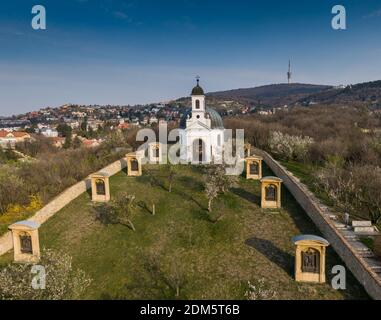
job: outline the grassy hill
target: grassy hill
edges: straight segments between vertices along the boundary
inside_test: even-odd
[[[115,196],[119,192],[133,193],[140,204],[133,217],[136,232],[122,225],[104,224],[97,220],[94,207],[87,192],[59,212],[40,228],[41,247],[63,250],[72,256],[74,266],[82,269],[94,280],[82,298],[96,299],[103,298],[138,299],[245,299],[249,281],[254,284],[263,280],[264,289],[275,293],[275,299],[340,299],[367,298],[362,288],[355,280],[351,274],[347,274],[347,291],[334,291],[329,285],[331,277],[330,271],[333,265],[342,263],[332,249],[327,250],[327,284],[308,284],[298,283],[293,280],[294,249],[291,238],[302,233],[320,235],[314,225],[284,187],[282,193],[283,208],[279,210],[264,210],[260,208],[260,193],[259,182],[240,178],[239,185],[226,194],[220,196],[214,203],[214,215],[224,215],[217,223],[206,211],[207,201],[203,193],[202,174],[199,166],[179,166],[171,194],[167,189],[167,168],[162,166],[145,166],[143,177],[127,177],[123,171],[111,178],[111,194]],[[12,260],[10,253],[0,258],[0,266]],[[150,208],[154,202],[157,214],[152,215]],[[264,174],[272,174],[268,169],[264,168]],[[176,284],[180,289],[177,297]]]

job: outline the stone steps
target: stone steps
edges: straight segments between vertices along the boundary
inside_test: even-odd
[[[372,225],[371,221],[352,221],[352,227],[372,227]]]
[[[362,233],[366,234],[367,233],[375,233],[375,229],[374,226],[357,226],[359,227],[354,227],[354,232],[357,233]]]
[[[370,268],[373,271],[379,276],[381,276],[381,261],[379,258],[373,257],[364,257],[364,259],[367,264]]]

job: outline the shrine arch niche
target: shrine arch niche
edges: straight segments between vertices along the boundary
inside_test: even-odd
[[[317,249],[310,247],[309,247],[302,251],[301,252],[301,268],[302,272],[317,273],[319,273],[320,259],[320,253]]]
[[[110,197],[109,174],[108,174],[104,172],[99,172],[90,176],[91,180],[92,201],[95,202],[108,202],[110,199]]]
[[[261,207],[264,208],[280,208],[281,206],[281,187],[282,181],[279,177],[267,176],[269,177],[265,177],[260,180],[261,184]]]
[[[105,181],[102,179],[97,179],[95,183],[96,185],[96,191],[97,195],[104,195],[106,194]]]
[[[245,158],[246,166],[246,179],[260,180],[262,177],[262,166],[263,158],[259,156],[251,156]]]
[[[277,186],[273,184],[270,184],[265,187],[265,200],[268,201],[276,201],[277,199]]]
[[[130,176],[141,176],[142,174],[142,159],[144,155],[137,152],[133,152],[126,155],[127,167],[127,175]],[[149,150],[150,155],[151,154],[151,150]]]
[[[326,249],[329,245],[329,242],[325,239],[319,236],[313,235],[300,235],[293,238],[292,241],[296,247],[295,256],[295,281],[306,282],[324,283],[326,279],[325,271]]]
[[[40,224],[34,221],[24,220],[26,221],[20,221],[13,224],[8,228],[11,230],[13,240],[14,258],[14,262],[25,263],[37,263],[40,259],[40,251],[38,230],[40,226]]]

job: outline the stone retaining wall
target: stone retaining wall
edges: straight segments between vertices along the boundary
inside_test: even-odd
[[[307,187],[303,184],[291,173],[276,161],[267,153],[258,149],[254,149],[254,153],[261,156],[273,172],[277,176],[283,180],[284,184],[296,200],[319,229],[320,231],[329,242],[337,253],[357,279],[364,287],[368,294],[374,299],[381,300],[381,279],[369,266],[366,262],[355,250],[348,241],[337,229],[333,223],[323,211],[319,205],[318,199],[309,191]]]
[[[91,182],[88,176],[87,178],[79,182],[66,190],[60,194],[41,209],[33,216],[27,220],[38,222],[41,224],[43,223],[56,213],[91,187]],[[126,160],[124,158],[117,161],[98,171],[107,173],[111,176],[117,173],[127,166]],[[10,231],[0,237],[0,256],[7,252],[13,248],[13,243],[11,233]]]

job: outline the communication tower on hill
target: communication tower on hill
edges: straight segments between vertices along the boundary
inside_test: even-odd
[[[291,61],[289,60],[288,72],[287,73],[288,84],[292,83],[291,82],[292,73],[291,70]]]

